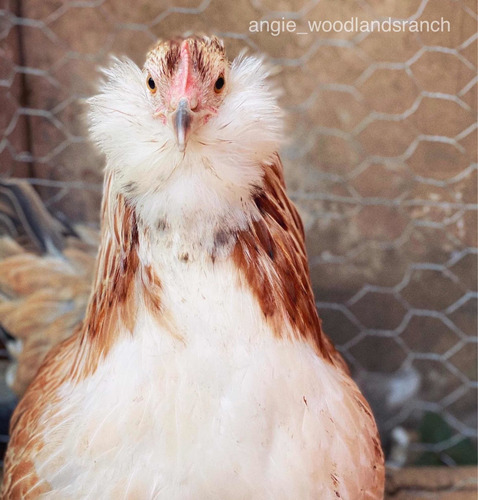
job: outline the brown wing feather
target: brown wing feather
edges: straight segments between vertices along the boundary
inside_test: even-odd
[[[38,477],[35,468],[34,459],[43,446],[43,441],[41,435],[43,428],[39,420],[45,413],[50,405],[55,401],[57,390],[70,373],[71,365],[78,347],[78,335],[73,334],[70,338],[58,345],[49,352],[39,372],[15,410],[10,425],[10,432],[11,436],[5,459],[5,468],[3,480],[1,499],[37,498],[41,494],[50,490],[48,483]]]
[[[102,231],[101,244],[98,256],[94,287],[91,295],[81,336],[80,347],[73,371],[76,379],[81,379],[93,373],[101,360],[118,340],[121,332],[131,333],[134,328],[138,306],[137,297],[141,296],[144,303],[160,321],[166,322],[169,318],[161,311],[161,282],[149,265],[140,265],[138,252],[139,240],[139,232],[134,207],[126,201],[122,194],[115,194],[115,199],[111,200],[112,193],[113,173],[106,178],[102,210]]]
[[[346,364],[323,331],[316,308],[310,280],[306,250],[304,228],[298,211],[286,194],[282,163],[277,153],[270,164],[264,165],[265,174],[263,185],[254,198],[261,216],[248,230],[239,233],[233,255],[236,264],[242,271],[248,286],[252,289],[260,304],[264,314],[278,335],[283,335],[284,318],[292,325],[293,333],[306,339],[312,344],[319,355],[347,371]]]

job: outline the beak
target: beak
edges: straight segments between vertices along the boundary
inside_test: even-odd
[[[176,111],[172,114],[173,126],[179,151],[184,152],[185,150],[189,134],[191,130],[192,117],[193,117],[187,98],[182,98],[179,102]]]

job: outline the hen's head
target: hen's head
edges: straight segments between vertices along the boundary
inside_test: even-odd
[[[99,94],[90,99],[90,130],[93,138],[107,157],[107,168],[115,171],[115,177],[126,195],[145,199],[145,195],[161,193],[169,211],[176,207],[184,212],[184,206],[216,203],[207,209],[215,211],[223,200],[240,203],[262,183],[263,164],[269,161],[278,148],[282,129],[281,113],[268,81],[269,69],[262,58],[241,55],[231,63],[227,60],[222,42],[214,37],[199,36],[158,42],[148,53],[143,70],[127,58],[114,59],[112,66],[104,71],[106,78],[101,84]]]
[[[198,38],[178,39],[167,42],[159,42],[148,54],[144,69],[146,76],[146,85],[151,95],[152,113],[165,124],[170,125],[174,131],[178,148],[180,152],[184,151],[190,133],[204,124],[217,113],[224,99],[228,81],[229,62],[226,58],[223,44],[215,37],[210,38]]]

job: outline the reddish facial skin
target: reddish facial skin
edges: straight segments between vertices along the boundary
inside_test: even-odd
[[[178,39],[167,44],[160,43],[150,51],[144,67],[147,83],[150,77],[154,82],[154,89],[149,88],[151,93],[154,115],[166,125],[170,122],[174,130],[180,150],[184,150],[187,140],[191,133],[215,115],[227,92],[229,64],[225,56],[224,49],[218,39],[213,38],[205,41],[201,38]],[[182,116],[178,117],[178,105],[182,102]],[[224,83],[219,88],[216,84],[221,78]]]

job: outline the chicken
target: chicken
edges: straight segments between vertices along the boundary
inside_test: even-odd
[[[3,498],[146,499],[274,498],[383,499],[384,477],[383,457],[375,423],[368,404],[345,370],[343,362],[322,330],[311,288],[301,219],[285,192],[282,164],[277,152],[282,139],[282,116],[268,80],[268,68],[260,58],[242,55],[229,64],[221,41],[214,37],[201,36],[160,41],[148,54],[142,71],[129,59],[116,59],[108,70],[99,94],[89,100],[91,136],[107,157],[102,209],[102,234],[93,288],[82,328],[50,353],[14,413],[5,465]]]
[[[78,226],[72,232],[50,215],[31,186],[24,181],[11,179],[0,181],[0,202],[3,219],[11,222],[7,225],[15,230],[16,239],[6,236],[0,238],[0,327],[12,361],[6,375],[7,383],[17,396],[22,396],[49,350],[70,335],[83,319],[91,288],[97,243],[96,230],[83,226]]]

